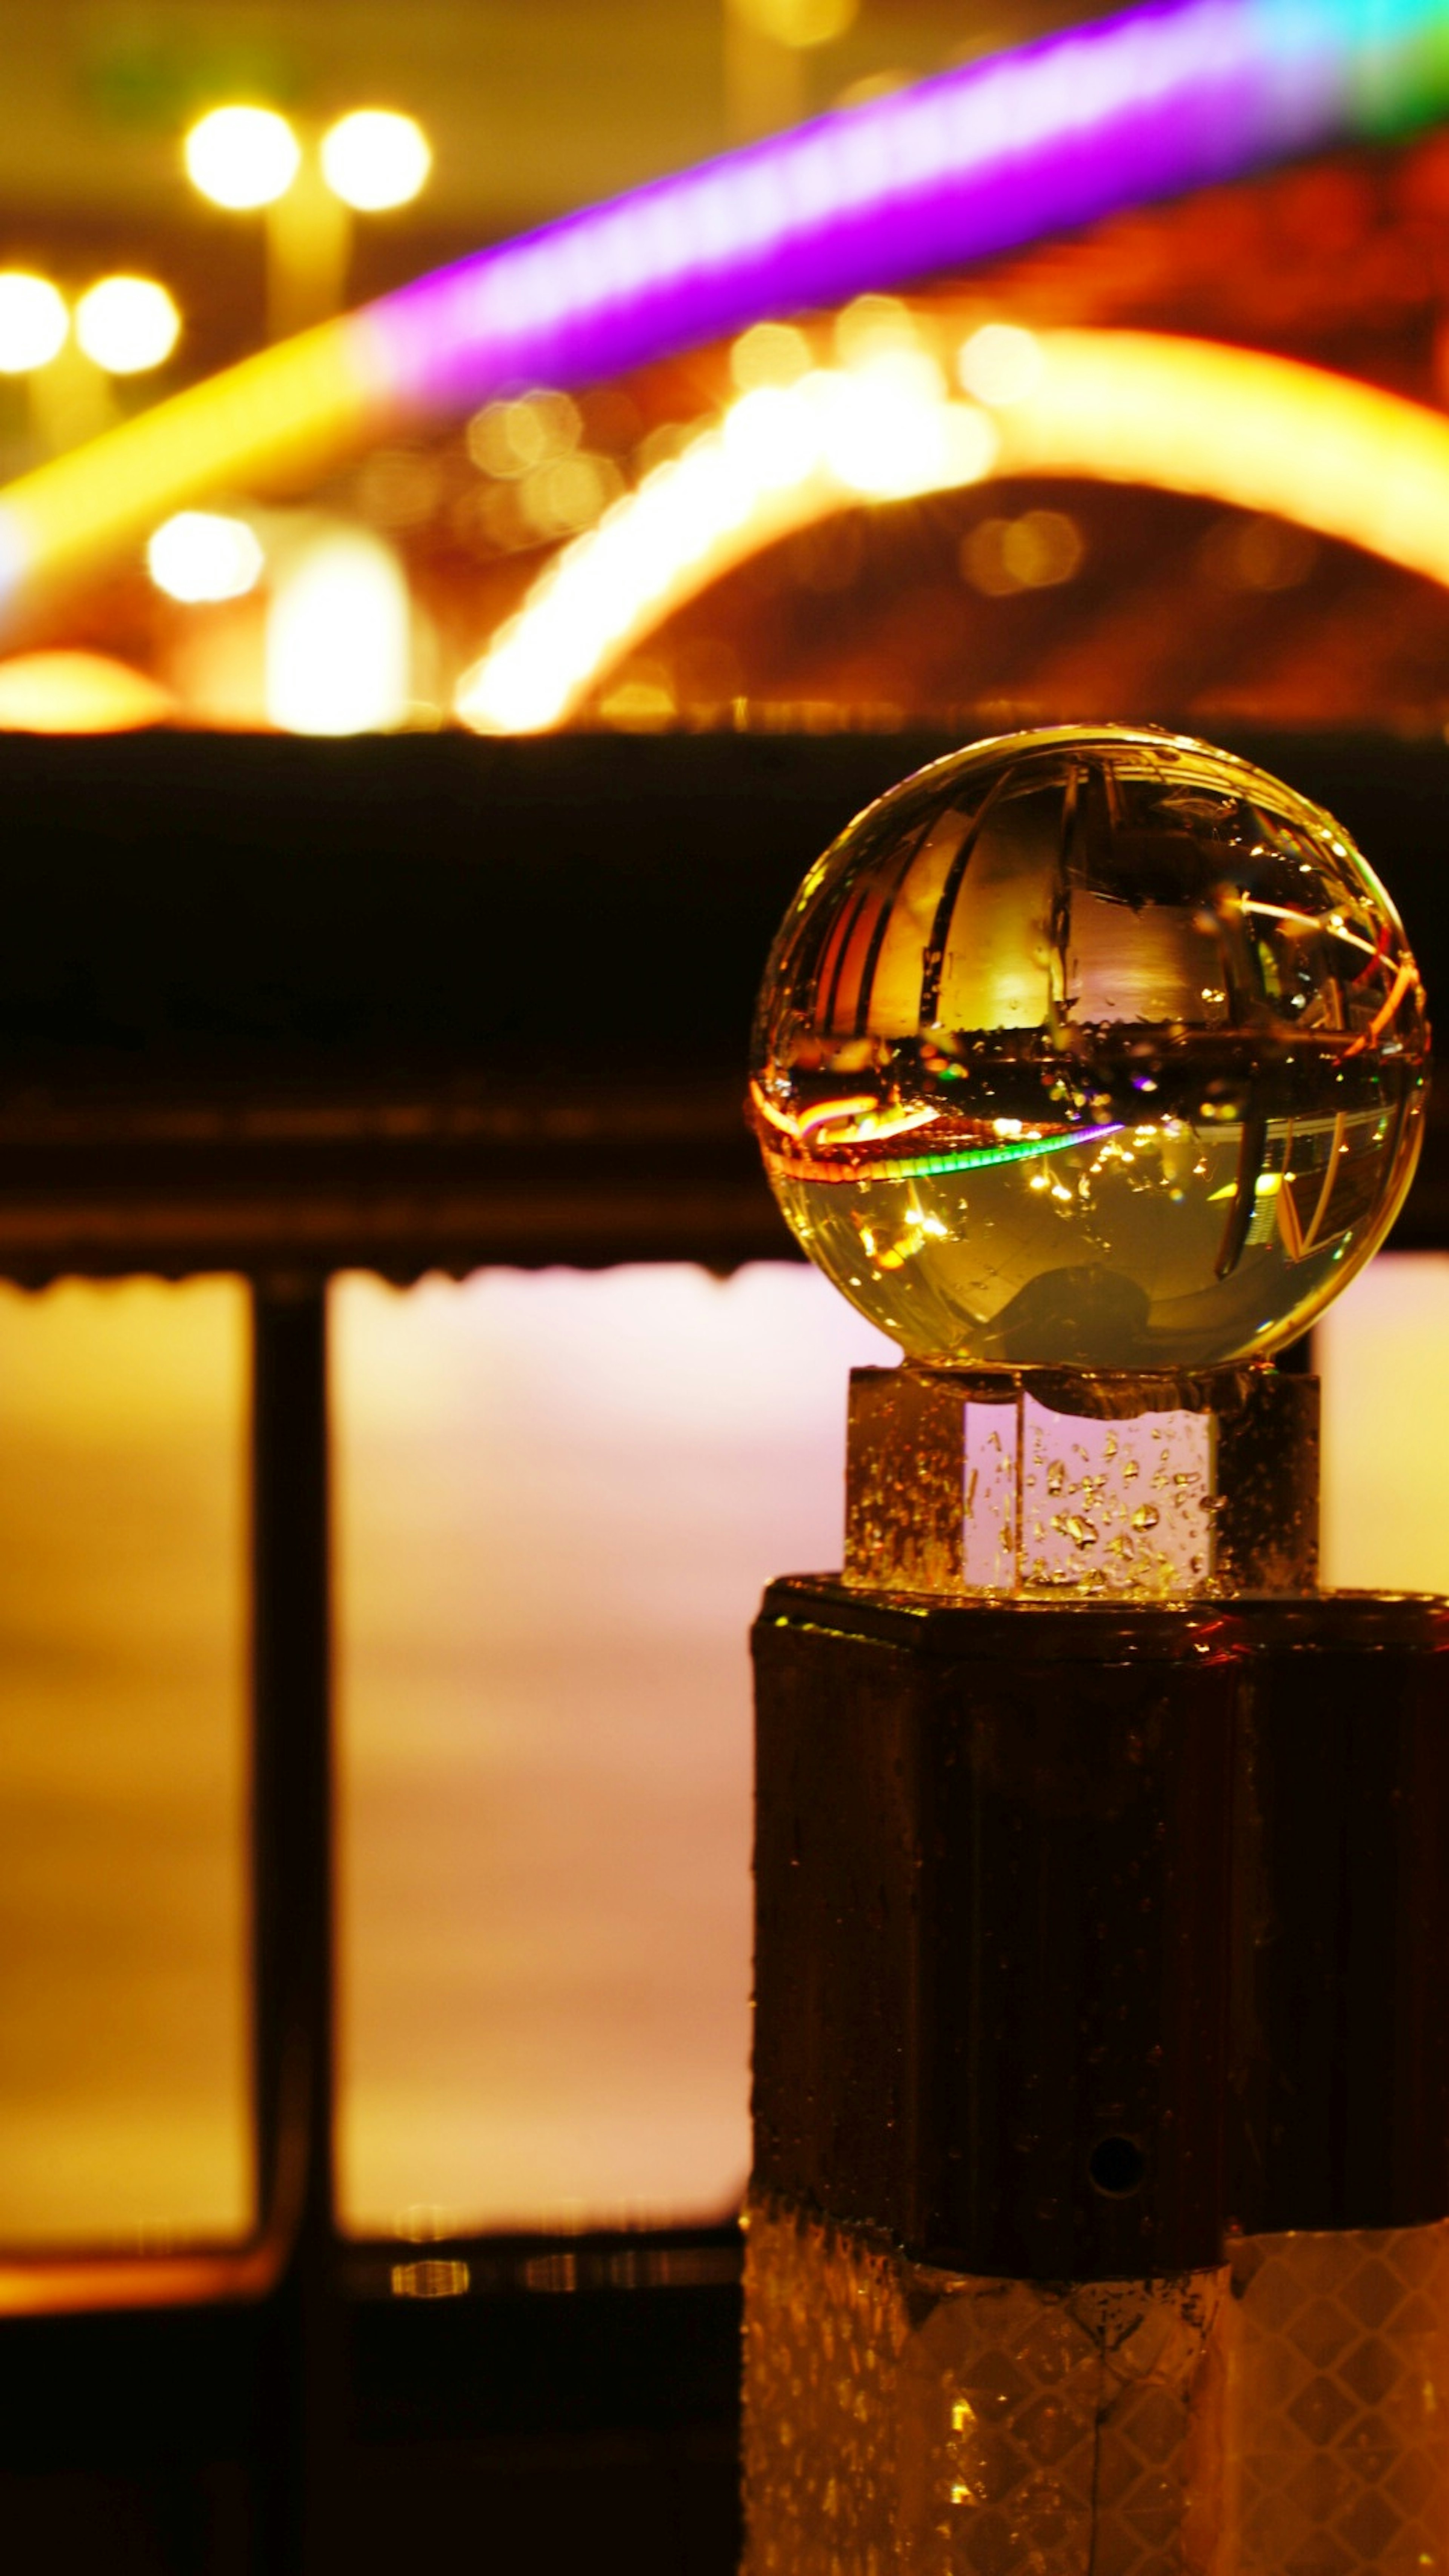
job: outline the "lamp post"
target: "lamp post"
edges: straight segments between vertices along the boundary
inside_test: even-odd
[[[389,212],[412,201],[427,182],[432,150],[416,119],[389,109],[360,109],[348,112],[318,136],[302,138],[287,119],[271,108],[237,104],[212,109],[185,136],[184,161],[192,185],[212,203],[235,212],[260,212],[265,222],[268,337],[275,342],[332,316],[345,304],[355,214]]]
[[[859,14],[859,0],[724,0],[723,21],[725,110],[731,141],[746,142],[800,123],[809,112],[808,56],[846,36]]]
[[[27,443],[42,454],[62,452],[107,428],[116,414],[109,380],[143,374],[165,363],[180,335],[181,317],[168,290],[155,280],[135,275],[112,275],[95,282],[78,297],[73,310],[54,281],[27,271],[0,272],[0,372],[24,383]]]

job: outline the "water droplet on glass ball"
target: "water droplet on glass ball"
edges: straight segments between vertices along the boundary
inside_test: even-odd
[[[1427,1079],[1427,1031],[1419,981],[1393,906],[1341,829],[1297,792],[1231,755],[1148,731],[1061,728],[989,742],[934,765],[866,811],[812,870],[771,957],[757,1022],[751,1105],[773,1187],[799,1240],[856,1305],[919,1359],[1118,1368],[1200,1367],[1269,1354],[1298,1336],[1383,1239],[1413,1174]]]

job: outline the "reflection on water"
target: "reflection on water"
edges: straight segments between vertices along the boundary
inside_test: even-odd
[[[770,1264],[720,1282],[685,1268],[481,1275],[463,1287],[432,1281],[404,1295],[356,1278],[334,1293],[345,1824],[343,2205],[353,2227],[679,2215],[726,2207],[747,2166],[750,1731],[747,1625],[771,1573],[840,1563],[846,1372],[851,1364],[894,1355],[812,1272]]]
[[[13,2244],[240,2232],[249,2217],[251,2186],[246,2135],[245,1904],[240,1831],[245,1773],[245,1301],[235,1282],[64,1284],[35,1297],[0,1286],[0,2239]]]

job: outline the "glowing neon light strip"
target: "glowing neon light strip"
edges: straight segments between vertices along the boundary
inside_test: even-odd
[[[971,1149],[907,1159],[885,1159],[843,1169],[839,1165],[786,1159],[766,1143],[766,1159],[776,1165],[784,1177],[839,1183],[882,1180],[901,1181],[1011,1163],[1057,1153],[1122,1133],[1125,1121],[1046,1138],[1028,1139],[993,1148]]]
[[[460,687],[457,712],[477,730],[536,731],[565,720],[619,659],[712,582],[760,548],[853,502],[965,487],[992,473],[1051,473],[1136,483],[1275,514],[1449,586],[1449,419],[1409,400],[1293,360],[1165,335],[1067,330],[1034,335],[1034,382],[1019,398],[991,410],[947,399],[940,370],[923,352],[919,370],[820,371],[797,387],[747,395],[724,420],[555,558]]]
[[[639,365],[761,319],[964,264],[1113,211],[1228,177],[1341,135],[1381,131],[1428,116],[1449,99],[1449,8],[1444,0],[1166,0],[996,57],[735,153],[462,262],[186,392],[16,484],[0,503],[0,591],[16,604],[131,543],[170,510],[213,490],[308,475],[386,429],[469,406],[511,386],[580,384]]]

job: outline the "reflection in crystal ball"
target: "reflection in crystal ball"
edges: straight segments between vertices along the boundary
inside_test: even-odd
[[[777,941],[761,992],[751,1109],[775,1193],[801,1245],[854,1304],[918,1360],[1193,1369],[1268,1355],[1298,1336],[1381,1242],[1413,1176],[1428,1073],[1423,993],[1394,908],[1344,830],[1322,809],[1241,759],[1165,733],[1104,727],[1039,730],[985,743],[935,764],[867,809],[810,871]]]

